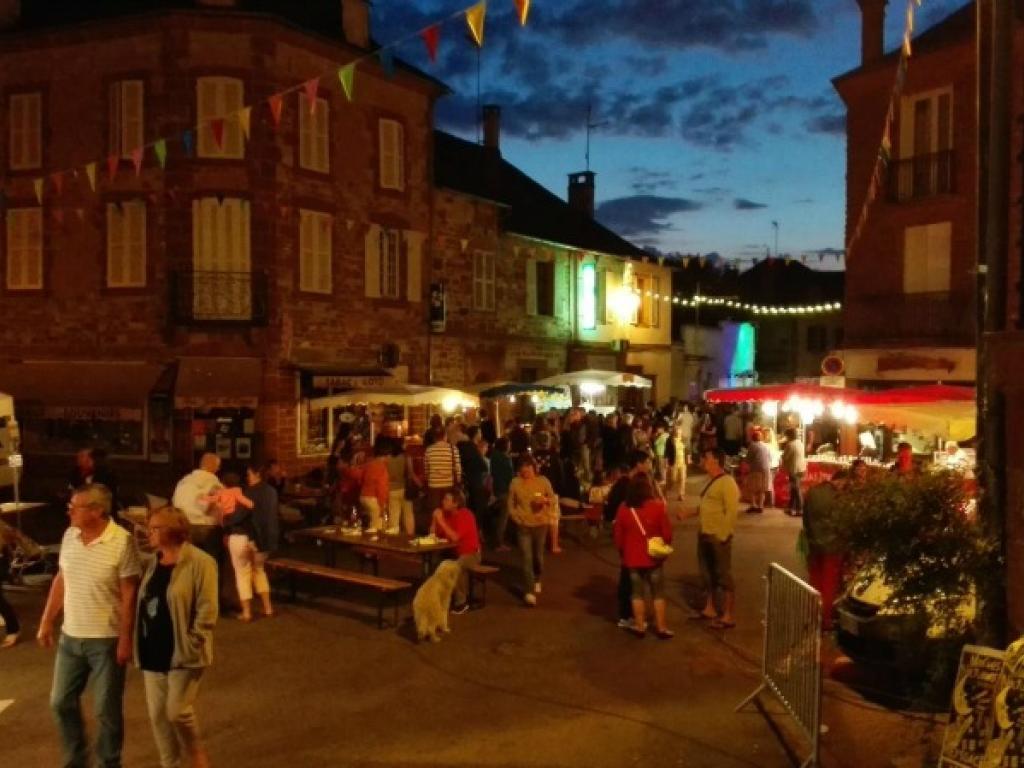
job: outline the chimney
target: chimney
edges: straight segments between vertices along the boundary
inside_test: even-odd
[[[593,219],[595,207],[595,173],[590,171],[569,174],[568,199],[569,205]]]
[[[370,9],[368,0],[341,0],[342,10],[342,20],[344,36],[347,42],[352,45],[364,49],[368,49],[370,42]]]
[[[487,104],[482,106],[483,139],[485,148],[496,151],[500,154],[500,134],[501,112],[500,106],[493,104]]]
[[[862,14],[862,65],[870,64],[882,58],[884,51],[884,37],[885,7],[888,0],[857,0]]]
[[[9,29],[17,25],[20,19],[21,11],[21,4],[20,0],[0,0],[0,29]]]

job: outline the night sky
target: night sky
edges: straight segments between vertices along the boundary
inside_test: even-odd
[[[779,253],[798,255],[841,251],[844,235],[845,163],[844,109],[829,80],[860,63],[860,16],[855,0],[534,0],[527,27],[519,29],[512,0],[490,0],[480,66],[481,100],[502,105],[502,155],[564,198],[568,173],[585,169],[585,127],[588,104],[593,110],[591,169],[597,173],[597,218],[637,244],[668,253],[717,253],[728,259],[748,259],[775,248],[772,221],[779,222]],[[469,138],[476,138],[477,59],[461,18],[443,25],[438,63],[431,65],[420,40],[399,47],[399,56],[444,80],[455,91],[438,106],[437,126]],[[377,0],[374,4],[374,35],[385,45],[470,5],[470,0]],[[963,5],[967,0],[925,0],[918,12],[917,33]],[[889,0],[886,49],[897,46],[903,28],[904,0]],[[824,265],[835,269],[837,261],[829,257]]]

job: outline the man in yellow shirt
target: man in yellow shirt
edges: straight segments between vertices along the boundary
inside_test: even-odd
[[[699,515],[700,523],[698,538],[698,562],[708,597],[700,617],[712,620],[712,626],[723,629],[734,627],[735,587],[731,571],[732,540],[736,524],[740,498],[740,491],[735,481],[724,469],[725,454],[716,449],[708,449],[702,452],[701,465],[709,478],[702,492],[699,507],[684,510],[678,514],[682,520]],[[715,606],[721,606],[720,612]]]

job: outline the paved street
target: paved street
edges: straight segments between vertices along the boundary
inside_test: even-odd
[[[227,618],[216,631],[215,660],[200,697],[200,716],[214,764],[258,766],[305,765],[414,766],[625,766],[643,764],[694,766],[790,766],[789,757],[767,722],[754,708],[736,715],[732,708],[754,688],[760,644],[761,574],[769,559],[797,569],[794,543],[798,522],[773,511],[760,517],[741,516],[735,555],[739,592],[739,628],[723,636],[690,619],[685,600],[695,596],[694,524],[677,525],[677,553],[669,562],[670,623],[678,633],[673,641],[639,640],[612,626],[618,566],[610,543],[566,540],[565,555],[550,557],[539,608],[529,611],[502,585],[492,585],[486,609],[452,617],[452,634],[439,645],[415,645],[408,629],[377,631],[370,609],[326,598],[279,604],[279,617],[247,626]],[[27,641],[0,656],[0,700],[15,700],[0,715],[5,765],[58,765],[57,738],[47,707],[52,655]],[[923,723],[869,708],[850,690],[830,683],[842,700],[826,695],[825,718],[832,730],[825,740],[824,764],[840,766],[917,765]],[[130,673],[127,695],[126,766],[157,765],[138,672]],[[27,621],[26,636],[34,633],[43,595],[16,591],[10,596]],[[803,756],[805,747],[777,703],[766,705],[789,742]]]

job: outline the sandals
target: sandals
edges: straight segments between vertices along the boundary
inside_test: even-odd
[[[659,629],[655,631],[655,635],[660,639],[666,640],[672,638],[676,635],[673,631],[666,628],[667,629]]]
[[[711,627],[717,629],[730,629],[735,627],[736,625],[735,621],[728,621],[720,618],[716,618],[715,620],[711,622]]]
[[[628,627],[628,631],[638,638],[644,638],[646,635],[646,628],[642,628],[634,626]]]

